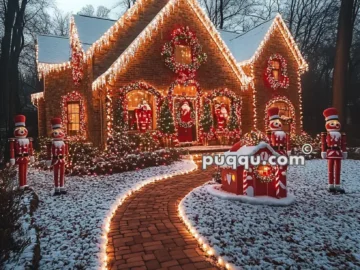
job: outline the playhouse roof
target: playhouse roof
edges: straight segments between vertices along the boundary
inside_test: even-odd
[[[264,142],[260,142],[258,145],[254,146],[247,146],[245,145],[236,151],[233,152],[229,151],[225,152],[224,155],[227,156],[233,155],[240,156],[250,156],[256,154],[259,150],[264,149],[268,149],[273,155],[277,156],[281,155],[275,151],[268,143]]]

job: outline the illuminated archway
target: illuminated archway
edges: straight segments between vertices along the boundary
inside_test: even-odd
[[[280,111],[279,113],[282,120],[287,121],[289,122],[290,128],[290,133],[295,135],[296,131],[296,115],[295,108],[291,102],[287,97],[283,96],[278,96],[271,99],[271,100],[266,103],[265,110],[265,130],[267,130],[268,129],[269,121],[267,114],[268,109],[275,106],[279,107]],[[284,107],[282,109],[281,106],[283,103]]]

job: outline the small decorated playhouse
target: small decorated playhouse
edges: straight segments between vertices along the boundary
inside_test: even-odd
[[[258,145],[252,146],[241,145],[239,144],[235,145],[229,151],[225,153],[225,157],[231,155],[238,157],[243,156],[248,156],[250,162],[250,157],[254,155],[254,160],[258,159],[261,161],[259,165],[255,166],[249,164],[249,168],[246,170],[244,166],[240,165],[235,169],[225,166],[221,168],[222,181],[221,190],[238,195],[242,195],[250,197],[263,196],[273,197],[279,199],[287,197],[286,182],[286,176],[287,166],[272,166],[266,162],[270,156],[280,156],[269,144],[261,141]]]

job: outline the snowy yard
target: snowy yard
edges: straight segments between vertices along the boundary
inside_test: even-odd
[[[111,209],[119,203],[119,198],[127,194],[130,190],[134,190],[146,182],[157,180],[161,177],[185,173],[197,167],[192,161],[181,161],[169,166],[163,166],[108,176],[88,177],[68,177],[66,183],[69,194],[56,197],[50,195],[53,187],[52,172],[43,172],[31,170],[29,174],[29,182],[39,196],[40,202],[39,207],[35,214],[36,225],[40,227],[40,238],[41,254],[40,269],[97,269],[103,262],[101,253],[104,247],[103,243],[104,221],[109,216]]]
[[[296,197],[296,202],[290,206],[284,207],[257,205],[252,205],[235,201],[224,200],[209,194],[205,185],[197,188],[184,199],[181,206],[185,214],[192,225],[203,238],[215,251],[220,256],[237,268],[246,269],[288,269],[291,265],[305,269],[360,269],[360,161],[350,160],[344,161],[342,165],[342,177],[344,188],[348,192],[344,195],[332,195],[327,192],[327,170],[326,161],[322,160],[307,161],[305,167],[290,167],[288,174],[288,188]]]

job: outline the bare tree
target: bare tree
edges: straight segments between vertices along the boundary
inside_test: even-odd
[[[68,36],[69,32],[69,25],[70,17],[70,13],[64,13],[61,11],[57,9],[55,9],[53,21],[52,26],[52,31],[54,35],[61,36]]]
[[[337,38],[336,53],[334,70],[333,83],[333,106],[338,109],[339,117],[340,121],[344,124],[345,106],[345,98],[344,98],[347,86],[346,82],[349,64],[350,56],[350,51],[352,40],[352,36],[354,25],[355,20],[354,16],[355,9],[354,0],[342,0],[341,5],[339,19]]]
[[[94,16],[95,14],[95,10],[93,6],[91,5],[87,5],[81,9],[78,13],[78,14],[83,15],[90,16]]]
[[[99,6],[97,9],[96,16],[99,17],[104,18],[108,18],[109,16],[109,14],[111,10],[103,6]]]

